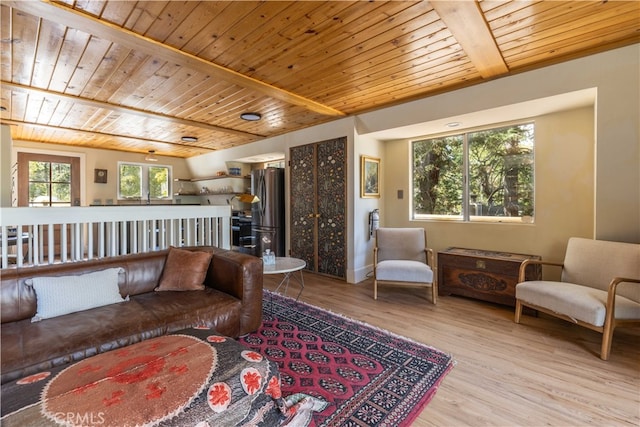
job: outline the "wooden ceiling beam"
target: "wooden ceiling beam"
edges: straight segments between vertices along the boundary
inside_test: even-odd
[[[346,114],[333,108],[277,87],[216,64],[131,31],[49,0],[32,1],[14,0],[3,0],[3,4],[32,15],[41,17],[115,43],[186,67],[261,93],[273,98],[295,105],[301,106],[317,113],[330,116],[342,116]]]
[[[264,136],[201,122],[178,118],[178,117],[149,112],[131,107],[126,107],[101,101],[93,100],[85,98],[22,85],[5,81],[0,81],[0,87],[14,91],[29,94],[36,94],[43,97],[68,102],[76,103],[90,107],[109,110],[115,112],[140,116],[150,119],[154,119],[166,121],[177,124],[193,127],[245,137],[258,138]]]
[[[189,150],[198,150],[215,151],[219,149],[191,143],[188,144],[164,141],[139,137],[94,131],[88,131],[80,129],[49,125],[45,125],[38,123],[28,122],[10,119],[0,119],[0,124],[15,126],[25,126],[49,131],[53,129],[66,132],[72,132],[77,135],[83,135],[89,138],[96,135],[111,138],[119,138],[117,139],[132,141],[133,145],[140,146],[140,142],[148,143],[157,146],[161,145],[176,146]],[[156,150],[156,154],[161,155],[171,156],[171,154],[164,154]],[[140,150],[139,153],[145,153],[149,150]],[[46,142],[48,143],[55,144],[55,142]]]
[[[508,68],[479,6],[476,0],[455,1],[447,0],[432,0],[430,3],[483,78],[490,78],[505,74],[509,72]]]

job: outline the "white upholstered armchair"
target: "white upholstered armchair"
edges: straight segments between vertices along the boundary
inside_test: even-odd
[[[519,282],[516,286],[516,299],[515,322],[520,323],[523,305],[532,308],[602,333],[601,359],[608,360],[614,328],[619,325],[633,323],[640,324],[640,245],[636,244],[577,238],[570,238],[563,263],[558,263],[535,260],[524,261],[520,268]],[[524,281],[525,266],[531,263],[562,267],[562,271],[560,281]]]
[[[426,287],[431,288],[431,299],[434,305],[437,299],[437,285],[433,268],[434,262],[432,249],[426,247],[427,242],[425,229],[420,228],[379,228],[376,232],[376,243],[374,249],[374,299],[377,299],[377,291],[378,285],[389,285],[419,287]]]

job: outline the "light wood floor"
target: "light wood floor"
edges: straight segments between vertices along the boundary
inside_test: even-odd
[[[304,276],[305,288],[300,300],[347,316],[429,345],[453,355],[456,365],[445,378],[435,396],[415,422],[417,426],[640,426],[640,328],[620,328],[615,330],[610,360],[606,362],[598,358],[601,334],[549,317],[534,317],[525,315],[521,324],[514,324],[512,308],[455,296],[439,297],[436,307],[426,298],[429,290],[389,287],[379,288],[378,301],[372,300],[373,284],[371,279],[356,285],[306,272]],[[265,276],[265,289],[275,290],[278,276]],[[296,283],[292,280],[288,295],[296,297]]]

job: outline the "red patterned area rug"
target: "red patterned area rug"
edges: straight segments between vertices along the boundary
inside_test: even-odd
[[[316,408],[309,426],[409,426],[434,396],[441,381],[452,368],[454,363],[451,356],[431,347],[371,326],[265,290],[263,309],[263,323],[258,331],[240,338],[240,343],[276,362],[280,371],[282,396],[309,395],[329,403],[323,408]]]

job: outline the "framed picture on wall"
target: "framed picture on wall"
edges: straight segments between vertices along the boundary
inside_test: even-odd
[[[361,198],[380,198],[380,160],[381,159],[363,155],[361,157]]]

